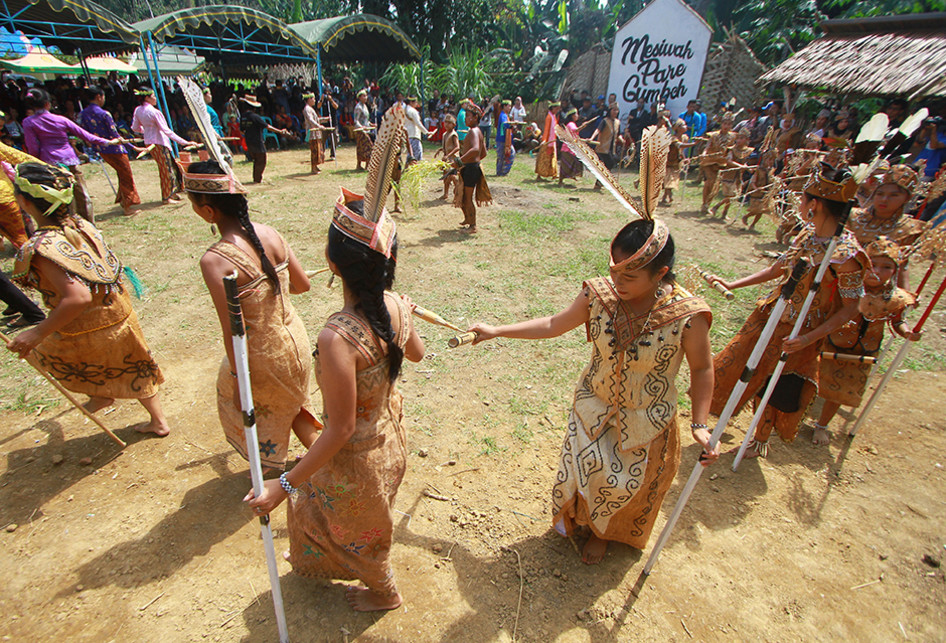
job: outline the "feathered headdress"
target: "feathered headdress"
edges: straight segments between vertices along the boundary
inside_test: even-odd
[[[644,129],[641,140],[640,149],[640,189],[645,219],[652,219],[662,192],[666,171],[667,157],[672,137],[666,129],[655,126],[651,126]]]
[[[403,137],[405,116],[403,107],[396,104],[385,113],[368,164],[368,175],[365,195],[361,196],[344,189],[336,204],[332,225],[347,236],[390,258],[396,234],[396,225],[384,207],[391,185],[394,166],[399,160]],[[360,201],[363,214],[358,214],[355,210]]]
[[[183,186],[186,191],[197,193],[219,193],[244,194],[248,191],[236,178],[231,167],[221,151],[219,139],[211,123],[203,97],[203,91],[196,83],[180,75],[177,80],[189,109],[204,142],[206,150],[224,171],[224,175],[191,174],[187,171],[187,167],[178,162],[182,174]]]
[[[595,176],[623,207],[636,216],[647,219],[651,218],[640,213],[632,202],[632,196],[619,184],[617,180],[600,160],[595,152],[590,149],[584,142],[574,136],[564,127],[557,125],[555,130],[557,136],[565,142],[576,156],[591,173]]]

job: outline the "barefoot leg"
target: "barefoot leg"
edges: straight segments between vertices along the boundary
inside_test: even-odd
[[[401,605],[402,599],[399,593],[389,596],[380,595],[364,587],[350,586],[346,592],[346,597],[353,610],[358,611],[378,611],[395,609]]]
[[[823,406],[819,419],[815,425],[812,439],[812,443],[816,445],[826,445],[830,443],[830,434],[827,429],[829,423],[840,408],[840,404],[825,400]]]
[[[151,421],[143,427],[136,429],[140,432],[145,433],[153,433],[161,438],[168,435],[170,430],[165,416],[162,409],[159,394],[156,394],[152,397],[139,400],[151,416]]]
[[[603,559],[608,547],[608,541],[601,539],[592,532],[589,538],[584,545],[582,553],[582,560],[585,564],[592,565],[600,563]]]
[[[90,397],[90,399],[83,405],[85,409],[91,413],[93,413],[112,405],[116,401],[112,398],[100,397]]]

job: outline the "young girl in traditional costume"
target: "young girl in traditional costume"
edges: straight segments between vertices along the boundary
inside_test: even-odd
[[[444,132],[441,149],[434,152],[434,158],[436,159],[438,155],[442,155],[442,160],[452,165],[458,156],[460,149],[460,144],[456,128],[456,119],[452,114],[448,114],[443,120]],[[459,170],[453,167],[444,171],[442,179],[444,186],[444,192],[440,199],[444,200],[448,199],[450,187],[453,186],[455,196],[458,189],[458,176]]]
[[[701,213],[705,215],[709,212],[710,204],[718,189],[719,171],[726,166],[728,150],[734,145],[736,134],[732,131],[733,117],[730,112],[726,112],[722,117],[720,124],[720,130],[710,135],[705,149],[700,157],[700,167],[705,178],[703,186],[703,191]]]
[[[858,313],[854,318],[826,337],[822,350],[827,356],[821,357],[818,389],[824,403],[820,416],[814,427],[813,443],[821,445],[830,443],[828,425],[841,406],[859,407],[872,367],[871,363],[834,357],[839,354],[857,357],[872,357],[878,354],[883,338],[885,325],[889,324],[895,333],[911,341],[919,341],[920,334],[911,332],[903,318],[904,311],[916,304],[916,296],[896,286],[896,276],[902,260],[900,247],[883,236],[867,245],[865,249],[871,263],[871,269],[866,271],[864,279],[865,292],[858,304]]]
[[[67,389],[90,396],[85,408],[93,412],[111,405],[115,399],[138,399],[150,415],[150,422],[136,430],[164,437],[170,431],[157,392],[163,376],[146,343],[123,279],[124,271],[120,261],[107,245],[100,231],[87,221],[70,213],[75,187],[72,175],[54,167],[39,163],[21,163],[16,168],[14,187],[20,207],[34,219],[38,229],[19,251],[13,277],[40,292],[49,311],[48,317],[36,326],[17,335],[8,348],[24,357],[32,350],[40,364]]]
[[[369,165],[368,194],[365,198],[344,189],[336,205],[326,252],[331,271],[343,279],[344,308],[331,316],[317,339],[316,375],[322,391],[325,429],[293,470],[265,483],[262,497],[246,496],[251,508],[266,514],[292,494],[288,509],[289,562],[300,576],[361,580],[367,587],[349,587],[348,601],[356,611],[392,610],[401,604],[389,558],[394,529],[393,504],[406,467],[406,441],[402,419],[402,399],[395,386],[404,358],[417,362],[424,356],[424,344],[412,326],[410,301],[387,291],[393,284],[397,250],[396,224],[383,208],[386,189],[374,181],[384,181],[385,168],[379,166],[394,135],[393,126],[403,132],[403,111],[395,105],[384,118]],[[371,194],[381,194],[380,202],[372,202]]]
[[[667,155],[666,173],[664,180],[664,194],[660,205],[671,205],[673,201],[673,193],[680,185],[682,165],[684,158],[684,150],[695,145],[695,143],[690,143],[687,133],[687,123],[682,119],[678,118],[672,128],[673,137]]]
[[[751,177],[748,186],[748,208],[746,213],[742,218],[742,223],[748,226],[749,230],[753,230],[764,214],[771,214],[774,210],[774,191],[778,188],[772,184],[775,179],[773,169],[775,158],[775,150],[767,150],[758,156],[758,165]]]
[[[860,243],[865,246],[881,236],[885,236],[901,247],[910,246],[923,232],[929,224],[904,214],[904,209],[919,184],[918,174],[907,165],[894,165],[881,176],[869,204],[866,208],[856,208],[852,211],[848,227]],[[898,285],[907,288],[909,283],[907,267],[905,264],[898,272]]]
[[[220,233],[220,239],[205,252],[200,262],[201,271],[220,321],[226,354],[219,367],[216,386],[218,413],[227,441],[247,460],[246,444],[223,278],[236,271],[243,312],[248,327],[247,348],[256,414],[261,463],[264,467],[283,469],[287,463],[290,428],[307,449],[315,439],[317,424],[309,398],[311,348],[302,320],[298,318],[289,295],[307,292],[310,286],[309,280],[289,245],[274,228],[250,221],[245,189],[214,160],[189,164],[183,174],[184,186],[194,211]]]
[[[721,283],[730,290],[787,278],[795,262],[804,259],[810,264],[801,279],[734,413],[738,413],[750,400],[762,395],[783,351],[788,355],[783,372],[745,455],[749,458],[766,455],[769,436],[774,428],[785,442],[793,441],[806,411],[818,391],[818,358],[823,338],[838,329],[856,315],[858,302],[863,292],[863,275],[869,261],[852,233],[845,230],[830,261],[830,266],[816,295],[798,337],[787,340],[848,201],[854,196],[857,186],[849,171],[823,165],[815,171],[806,187],[801,200],[801,213],[807,223],[788,251],[771,266],[752,275],[730,282],[711,275],[710,281]],[[737,382],[779,295],[778,286],[757,305],[740,331],[714,359],[715,383],[711,411],[715,416],[720,414]]]
[[[711,210],[714,217],[722,206],[722,220],[727,221],[728,213],[732,200],[741,196],[743,181],[743,174],[746,170],[746,164],[754,149],[748,145],[750,137],[749,129],[744,128],[736,133],[735,143],[726,155],[726,162],[724,169],[720,170],[718,175],[719,189],[722,198]]]
[[[542,139],[536,157],[535,172],[537,176],[537,180],[543,178],[557,178],[559,173],[557,153],[557,146],[555,129],[558,124],[558,115],[562,106],[558,103],[552,103],[546,116],[542,134]]]
[[[610,245],[610,277],[587,280],[571,306],[553,316],[497,327],[477,323],[470,329],[478,333],[477,342],[497,337],[532,339],[557,337],[583,324],[592,347],[592,358],[578,382],[552,494],[554,527],[563,535],[571,535],[578,526],[591,530],[581,558],[590,565],[601,561],[610,541],[618,541],[643,550],[657,517],[662,500],[673,481],[681,458],[676,418],[676,376],[684,355],[689,363],[693,438],[704,447],[704,464],[714,461],[719,453],[708,449],[710,434],[706,425],[713,385],[712,360],[709,339],[710,309],[704,302],[682,289],[673,279],[674,243],[666,225],[658,220],[639,220],[624,226]]]

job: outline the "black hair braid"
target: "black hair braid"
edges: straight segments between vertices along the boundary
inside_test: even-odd
[[[338,269],[345,283],[357,299],[356,309],[364,315],[375,334],[387,344],[389,364],[389,377],[392,382],[398,377],[403,360],[403,350],[397,345],[391,318],[384,299],[384,292],[393,285],[396,245],[390,259],[347,237],[333,227],[329,229],[329,257]]]
[[[249,216],[248,205],[247,199],[245,197],[236,202],[236,216],[249,240],[260,256],[262,270],[273,285],[275,291],[279,292],[280,288],[280,282],[275,267],[266,253],[265,249],[254,228]]]
[[[261,266],[264,273],[273,285],[276,292],[280,291],[279,279],[275,268],[255,230],[249,216],[248,203],[246,196],[242,194],[220,193],[191,193],[200,204],[210,204],[225,216],[234,218],[238,221],[251,244],[260,256]],[[209,160],[192,163],[188,166],[188,174],[226,175],[217,161]]]

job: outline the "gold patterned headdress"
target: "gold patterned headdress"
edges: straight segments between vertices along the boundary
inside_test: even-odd
[[[868,257],[878,257],[882,256],[890,259],[899,265],[902,259],[903,252],[899,245],[890,240],[887,236],[880,236],[865,247]]]
[[[231,170],[222,174],[206,174],[192,173],[187,170],[196,163],[186,165],[178,161],[178,166],[181,171],[184,191],[194,193],[215,194],[213,193],[246,194],[247,190],[234,175]]]
[[[878,188],[883,185],[890,184],[894,184],[912,194],[916,189],[919,183],[919,178],[916,172],[911,168],[905,165],[899,164],[890,167],[882,176],[878,184]]]
[[[396,225],[384,207],[391,185],[393,169],[399,160],[405,116],[403,107],[395,103],[386,113],[379,128],[377,139],[373,147],[368,165],[368,175],[365,195],[361,196],[343,188],[342,193],[336,203],[332,222],[332,226],[346,236],[390,258],[396,235]],[[361,203],[362,214],[356,213],[354,203]]]
[[[814,168],[810,178],[804,187],[804,193],[831,201],[846,203],[855,196],[858,185],[850,171],[843,168],[835,168],[823,162]]]
[[[629,273],[640,269],[649,264],[664,248],[670,235],[667,225],[659,219],[653,219],[654,226],[652,234],[638,251],[620,262],[615,262],[613,252],[610,257],[610,268],[618,272]]]

